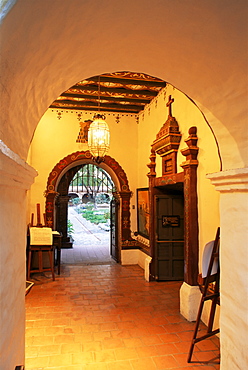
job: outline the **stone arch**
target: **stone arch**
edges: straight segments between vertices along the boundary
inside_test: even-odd
[[[3,22],[1,50],[4,70],[2,85],[3,118],[2,141],[25,160],[34,131],[46,109],[61,93],[76,82],[94,75],[118,70],[141,71],[170,82],[193,99],[206,116],[218,139],[223,160],[223,169],[242,167],[247,164],[245,140],[242,129],[237,129],[233,122],[244,122],[246,117],[245,110],[246,87],[243,67],[246,60],[244,48],[239,47],[239,58],[227,57],[225,44],[220,48],[215,39],[223,40],[223,32],[229,40],[228,50],[234,50],[246,39],[243,30],[245,12],[240,8],[235,8],[235,13],[230,6],[225,9],[227,18],[216,17],[217,12],[224,13],[219,4],[212,15],[212,8],[202,3],[192,8],[183,3],[178,7],[168,1],[161,2],[159,7],[144,7],[141,0],[135,2],[135,11],[133,2],[125,1],[118,10],[110,1],[107,8],[98,6],[97,2],[88,3],[77,1],[77,6],[69,6],[67,2],[61,3],[59,9],[54,2],[49,3],[49,12],[45,10],[46,4],[41,0],[30,3],[26,1],[17,1]],[[120,46],[120,34],[126,30],[127,21],[129,26],[129,35],[136,35]],[[102,43],[102,34],[96,31],[94,22],[89,22],[89,13],[93,16],[99,26],[104,32],[106,43]],[[212,27],[207,30],[201,27],[203,14],[208,14]],[[234,81],[239,81],[238,86],[239,92],[233,97]],[[185,14],[194,18],[196,22],[185,22]],[[20,28],[18,35],[15,30],[20,21],[26,24]],[[200,29],[201,38],[194,37],[195,29]],[[27,34],[32,54],[28,52],[26,46]],[[171,12],[165,23],[161,15]],[[236,27],[229,29],[233,23],[233,14],[235,14]],[[37,43],[37,30],[43,30],[39,34],[39,43]],[[129,19],[131,5],[133,18]],[[40,14],[35,20],[33,14]],[[186,32],[181,32],[183,24]],[[236,109],[226,109],[235,105]],[[85,35],[94,35],[94,37],[85,37]],[[159,23],[160,32],[156,31]],[[218,54],[218,63],[215,62]]]
[[[131,239],[130,220],[130,199],[132,194],[129,188],[128,180],[125,172],[116,160],[109,156],[105,156],[103,161],[99,166],[109,173],[116,187],[116,191],[113,195],[120,201],[119,213],[120,211],[120,224],[119,228],[120,232],[120,240],[123,242]],[[45,208],[46,222],[49,227],[55,228],[55,201],[59,194],[57,191],[60,180],[67,171],[81,163],[93,163],[93,157],[89,151],[78,151],[65,157],[58,162],[50,173],[48,179],[45,193],[46,201]]]

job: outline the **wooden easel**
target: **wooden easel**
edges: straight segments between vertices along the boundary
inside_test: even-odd
[[[32,231],[28,230],[29,242],[28,241],[27,252],[27,280],[30,280],[30,274],[34,272],[40,272],[51,271],[53,280],[55,280],[54,267],[54,244],[52,240],[51,244],[49,243],[39,244],[35,245],[31,245],[31,232]],[[40,209],[40,205],[38,202],[36,206],[37,216],[37,223],[38,224],[34,225],[34,213],[31,214],[31,222],[29,226],[32,228],[38,228],[39,231],[43,231],[41,229],[45,230],[46,226],[46,222],[45,213],[44,216],[44,226],[41,222]],[[31,269],[31,266],[32,252],[36,252],[38,255],[38,268],[34,269]],[[49,268],[44,268],[43,263],[43,252],[47,252],[49,259]],[[50,232],[52,233],[51,229],[49,228]],[[44,238],[44,234],[42,237]],[[59,266],[60,268],[60,263]]]
[[[37,223],[38,224],[34,225],[34,213],[31,214],[31,221],[30,226],[32,227],[36,226],[34,227],[43,227],[43,224],[41,222],[40,209],[40,205],[38,202],[36,205],[37,219]],[[48,226],[47,225],[46,219],[46,215],[45,213],[43,214],[44,220],[44,227]]]
[[[53,245],[55,248],[56,254],[54,254],[55,264],[56,265],[58,266],[58,275],[60,275],[60,271],[61,253],[61,245],[62,235],[58,233],[54,232],[52,232],[56,234],[53,237]],[[34,213],[31,214],[31,221],[29,225],[28,226],[28,237],[29,235],[29,227],[38,227],[40,228],[45,227],[49,227],[47,223],[46,215],[44,212],[43,216],[44,220],[44,226],[41,222],[40,204],[38,202],[36,205],[36,212],[37,222],[35,226],[34,221]],[[28,263],[30,263],[30,259],[28,257]],[[29,268],[28,270],[30,270],[30,265]],[[56,255],[56,260],[55,258]]]
[[[219,333],[220,329],[213,330],[213,325],[216,308],[216,304],[220,304],[219,280],[220,276],[219,255],[220,227],[219,229],[218,227],[212,251],[208,268],[206,278],[203,279],[202,284],[200,284],[200,288],[202,292],[202,295],[198,311],[195,328],[191,344],[187,361],[188,363],[192,361],[191,360],[195,344],[201,341]],[[207,329],[207,333],[197,338],[198,331],[204,304],[208,300],[212,301],[209,317]],[[218,265],[217,272],[212,275],[212,270],[214,263],[217,259]]]

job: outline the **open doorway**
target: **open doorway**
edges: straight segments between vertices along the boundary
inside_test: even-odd
[[[106,171],[95,164],[90,163],[86,163],[70,169],[71,174],[67,173],[65,177],[67,185],[66,185],[68,200],[67,205],[67,212],[64,212],[63,217],[66,217],[67,227],[67,235],[70,240],[70,244],[71,248],[64,249],[62,255],[62,264],[106,264],[114,262],[110,252],[110,204],[113,197],[114,188],[114,184],[110,176]],[[65,189],[65,185],[59,184]]]
[[[62,255],[66,248],[71,248],[73,244],[68,236],[68,204],[70,199],[69,194],[69,186],[75,175],[83,165],[91,164],[96,166],[105,171],[106,176],[114,183],[112,193],[113,198],[110,203],[111,207],[110,212],[111,216],[110,229],[110,249],[112,258],[121,264],[121,252],[123,243],[131,240],[130,219],[130,199],[132,194],[129,188],[128,180],[124,170],[115,159],[107,155],[104,157],[104,161],[96,165],[91,154],[87,150],[70,154],[59,161],[54,167],[50,173],[47,182],[47,187],[45,192],[46,202],[46,211],[45,216],[47,221],[47,225],[62,234]]]

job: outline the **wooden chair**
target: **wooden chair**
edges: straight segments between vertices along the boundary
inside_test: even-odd
[[[215,313],[217,304],[220,305],[219,279],[220,277],[219,254],[220,228],[218,228],[214,242],[212,244],[212,249],[210,252],[206,250],[207,254],[204,261],[204,255],[203,258],[203,269],[205,268],[204,264],[207,264],[207,270],[206,277],[203,271],[202,277],[199,284],[202,294],[197,316],[195,328],[188,356],[187,363],[191,362],[191,360],[195,344],[201,341],[219,333],[219,329],[213,330],[213,326]],[[204,304],[208,300],[212,301],[209,317],[207,329],[207,333],[198,338],[197,336],[200,322]],[[206,246],[210,247],[209,242]]]
[[[53,240],[52,229],[47,227],[30,227],[29,231],[30,233],[30,242],[28,246],[28,252],[27,275],[27,280],[31,279],[30,278],[30,274],[36,272],[40,272],[51,271],[53,280],[55,280],[54,267],[54,249]],[[32,253],[34,252],[38,253],[38,268],[34,269],[31,269]],[[47,253],[49,257],[49,267],[43,267],[43,253]]]

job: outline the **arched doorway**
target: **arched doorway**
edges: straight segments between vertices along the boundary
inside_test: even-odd
[[[110,227],[113,223],[110,224],[110,208],[113,204],[113,200],[115,191],[115,185],[109,174],[97,164],[85,163],[71,168],[63,175],[59,182],[57,190],[59,194],[55,201],[56,215],[56,229],[65,236],[63,246],[69,248],[69,250],[64,251],[62,255],[62,263],[84,263],[88,264],[101,263],[110,263],[112,260],[110,256],[110,250],[112,253],[112,248],[110,249]]]
[[[47,224],[55,230],[58,226],[60,216],[61,214],[64,220],[65,220],[62,225],[62,230],[63,238],[62,245],[66,246],[67,243],[71,243],[67,233],[67,213],[66,216],[69,198],[68,193],[69,184],[75,174],[83,164],[94,164],[93,158],[89,151],[83,151],[70,154],[55,165],[48,178],[45,194],[46,198],[46,216]],[[114,212],[116,221],[119,226],[114,228],[114,234],[118,229],[118,235],[111,236],[111,241],[115,243],[115,249],[119,249],[122,241],[131,240],[130,221],[130,202],[131,192],[129,188],[127,177],[125,173],[118,163],[114,159],[109,156],[105,156],[104,161],[98,166],[107,172],[111,178],[115,186],[113,194],[115,201],[115,205],[119,205],[117,208],[117,213]],[[119,263],[120,261],[120,253],[115,252],[115,257]],[[58,198],[59,200],[60,210],[58,216]]]

